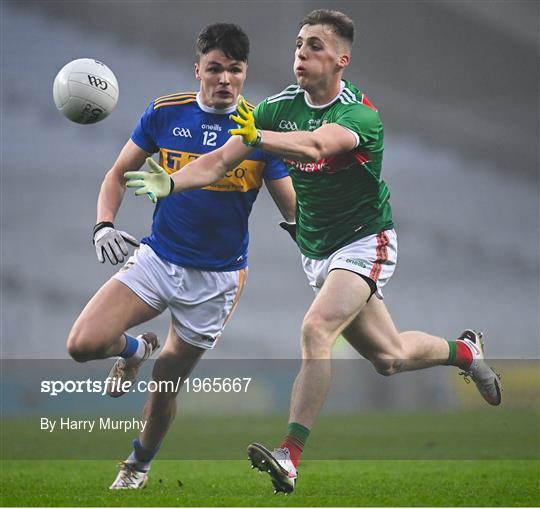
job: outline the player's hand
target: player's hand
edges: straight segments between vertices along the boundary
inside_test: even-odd
[[[101,264],[105,262],[105,255],[109,260],[111,264],[115,265],[124,261],[124,257],[129,253],[127,243],[134,247],[140,246],[137,239],[125,232],[115,229],[113,223],[109,222],[100,222],[94,226],[93,233],[93,242],[95,246],[97,257]]]
[[[244,144],[251,147],[257,146],[261,141],[261,133],[256,129],[254,117],[242,95],[239,95],[237,101],[237,114],[230,115],[230,119],[238,124],[238,128],[229,130],[229,134],[241,136]]]
[[[284,221],[283,221],[279,223],[279,226],[283,229],[288,232],[294,242],[296,243],[296,223],[291,223]]]
[[[125,172],[124,177],[126,180],[126,186],[136,188],[135,195],[141,195],[146,194],[153,203],[157,203],[157,199],[166,197],[171,194],[174,188],[174,182],[167,172],[150,157],[145,160],[151,171],[131,171]]]

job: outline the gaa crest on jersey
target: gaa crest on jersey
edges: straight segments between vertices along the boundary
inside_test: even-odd
[[[296,122],[284,119],[281,119],[278,125],[279,129],[286,131],[298,131],[298,127],[296,123]]]
[[[177,136],[181,137],[192,138],[192,136],[191,132],[189,128],[181,127],[174,127],[172,131],[173,136]]]

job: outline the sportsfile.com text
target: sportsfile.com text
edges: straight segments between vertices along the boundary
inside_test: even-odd
[[[141,380],[135,383],[112,377],[108,377],[104,380],[93,380],[89,378],[85,380],[41,380],[40,392],[55,396],[64,393],[96,393],[105,396],[108,389],[121,389],[125,392],[148,392],[152,393],[159,392],[178,392],[184,385],[186,392],[203,393],[246,393],[253,378],[249,377],[236,378],[224,377],[191,378],[172,380],[149,381]]]

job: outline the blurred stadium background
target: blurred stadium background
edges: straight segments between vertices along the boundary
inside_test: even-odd
[[[99,184],[149,101],[166,93],[198,89],[192,73],[194,40],[203,25],[216,21],[233,21],[245,28],[253,46],[245,95],[254,103],[292,83],[292,56],[298,21],[310,10],[323,7],[343,10],[356,21],[357,33],[352,64],[345,76],[360,87],[380,110],[387,133],[383,176],[390,186],[400,246],[399,268],[385,292],[387,303],[399,329],[419,328],[451,338],[468,326],[484,330],[491,358],[511,360],[539,359],[538,8],[537,1],[487,2],[463,1],[361,1],[357,2],[279,1],[1,1],[1,185],[2,283],[1,358],[66,358],[65,340],[73,321],[94,292],[117,269],[97,262],[91,240]],[[298,330],[313,295],[305,280],[297,251],[288,237],[276,227],[280,217],[263,189],[251,219],[250,273],[246,291],[218,347],[207,358],[298,358]],[[83,57],[99,58],[115,72],[120,86],[120,101],[112,116],[97,125],[81,126],[70,123],[58,114],[52,100],[52,82],[59,69],[68,61]],[[373,404],[415,405],[417,398],[439,407],[456,398],[439,370],[399,378],[399,383],[373,385]],[[127,195],[115,225],[141,238],[149,231],[152,209],[150,202]],[[529,366],[517,387],[538,387],[538,370]],[[164,316],[135,332],[152,328],[164,336],[169,316]],[[353,356],[345,344],[338,344],[336,356]],[[364,379],[354,378],[356,388],[372,382],[369,374]],[[537,391],[526,400],[538,404]]]

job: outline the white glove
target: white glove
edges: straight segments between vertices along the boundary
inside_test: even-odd
[[[115,265],[124,261],[124,257],[129,253],[127,243],[134,247],[139,247],[139,242],[134,237],[123,231],[116,230],[112,222],[100,222],[94,226],[93,235],[93,242],[95,246],[97,257],[101,264],[105,262],[105,254],[111,263]]]

